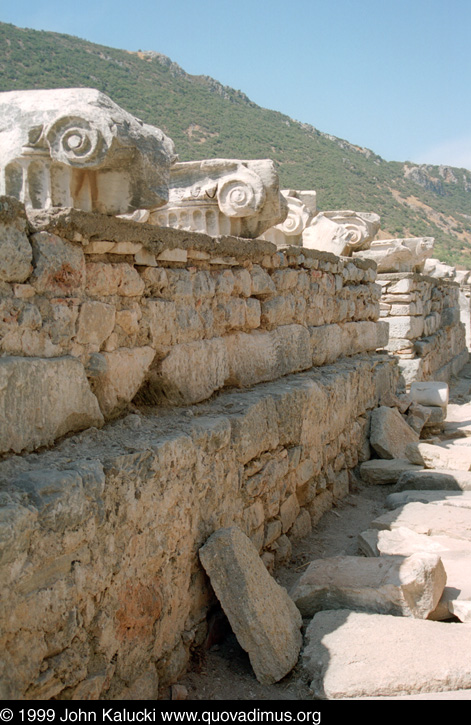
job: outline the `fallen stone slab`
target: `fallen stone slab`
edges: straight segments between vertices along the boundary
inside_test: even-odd
[[[396,408],[390,408],[381,406],[372,411],[371,418],[370,444],[382,459],[406,459],[405,451],[408,444],[419,441],[419,436],[404,420]]]
[[[419,435],[421,434],[422,430],[427,424],[431,414],[428,407],[416,403],[412,403],[408,410],[408,413],[406,421],[409,426]]]
[[[471,508],[471,491],[459,491],[435,490],[429,491],[425,490],[421,491],[407,491],[390,494],[385,501],[385,506],[391,510],[402,506],[408,503],[417,502],[427,504],[456,506],[463,508]]]
[[[401,695],[471,688],[471,659],[469,655],[471,644],[471,625],[434,622],[394,616],[354,612],[348,610],[321,611],[315,615],[307,629],[303,661],[304,666],[311,679],[311,688],[315,697],[329,699]]]
[[[439,554],[443,561],[447,554],[457,553],[471,557],[471,542],[445,535],[432,535],[420,534],[406,527],[399,527],[392,530],[367,529],[359,535],[359,545],[362,552],[367,556],[408,556],[418,552],[426,552]]]
[[[376,485],[390,485],[395,483],[399,480],[400,476],[406,472],[411,472],[423,470],[423,467],[415,465],[404,459],[371,459],[360,464],[360,475],[363,481],[369,484]]]
[[[426,406],[438,406],[443,408],[447,407],[449,396],[449,389],[447,384],[443,382],[427,381],[422,382],[412,382],[410,388],[409,395],[413,402]]]
[[[421,503],[409,503],[399,508],[380,516],[371,522],[371,528],[392,530],[401,527],[406,527],[419,534],[432,535],[448,535],[453,534],[453,538],[460,539],[471,542],[471,510],[467,509],[448,506],[432,506]]]
[[[466,447],[449,445],[448,446],[438,445],[422,442],[410,442],[405,449],[405,456],[411,463],[428,468],[433,469],[439,468],[444,469],[471,471],[471,450]]]
[[[471,622],[471,543],[458,539],[446,536],[428,536],[416,533],[404,527],[390,531],[386,530],[381,531],[370,529],[359,534],[359,548],[366,556],[395,557],[408,557],[415,553],[425,553],[434,554],[440,557],[446,572],[447,581],[436,609],[429,614],[428,618],[435,620],[449,619],[453,614],[463,621]]]
[[[7,357],[0,358],[0,454],[12,451],[17,453],[53,443],[60,436],[94,426],[100,426],[104,423],[97,399],[91,390],[82,363],[76,358],[65,356],[60,358],[16,357]]]
[[[446,583],[445,570],[439,556],[433,553],[420,553],[406,558],[396,557],[369,558],[350,556],[341,556],[313,561],[289,594],[304,617],[311,617],[319,611],[327,609],[342,609],[349,608],[362,611],[409,616],[425,619],[436,608]]]
[[[471,491],[471,472],[458,471],[447,469],[437,469],[433,470],[427,469],[419,471],[411,471],[401,474],[397,482],[394,492],[406,490],[456,490]]]
[[[271,684],[280,680],[296,665],[302,642],[300,630],[302,619],[299,611],[284,589],[278,585],[268,572],[253,544],[238,527],[222,528],[212,534],[199,552],[201,562],[209,577],[215,592],[228,618],[232,628],[242,648],[247,651],[257,679],[263,684]]]

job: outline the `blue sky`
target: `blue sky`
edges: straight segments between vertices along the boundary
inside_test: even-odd
[[[1,9],[0,20],[24,27],[67,33],[108,46],[132,50],[156,50],[172,58],[189,73],[209,75],[234,88],[244,91],[256,104],[279,111],[324,131],[375,151],[388,160],[440,163],[471,168],[471,0],[279,0],[100,0],[16,0]]]

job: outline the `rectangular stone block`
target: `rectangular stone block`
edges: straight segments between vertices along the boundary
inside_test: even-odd
[[[103,424],[103,418],[95,395],[91,392],[82,363],[78,359],[70,357],[56,358],[33,358],[5,357],[0,359],[0,419],[2,423],[0,430],[0,453],[12,451],[16,453],[52,443],[59,437],[69,432]]]

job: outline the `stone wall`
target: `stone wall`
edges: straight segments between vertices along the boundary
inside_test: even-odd
[[[381,303],[381,319],[388,325],[389,337],[387,349],[397,355],[403,378],[403,382],[407,384],[415,380],[436,380],[447,381],[452,374],[456,374],[467,361],[468,357],[466,342],[465,326],[460,320],[460,289],[457,283],[448,279],[439,279],[416,273],[388,273],[378,275],[378,283],[382,286]]]
[[[53,442],[58,436],[116,417],[137,394],[140,403],[179,405],[204,401],[223,387],[244,387],[335,361],[339,356],[356,354],[385,346],[384,329],[378,321],[380,287],[375,284],[375,267],[370,261],[342,260],[330,254],[293,247],[281,252],[270,242],[224,237],[214,239],[204,235],[157,227],[80,211],[30,212],[28,221],[19,203],[4,197],[1,203],[0,292],[0,373],[5,384],[0,388],[0,408],[8,423],[9,434],[0,436],[0,452],[28,450]],[[51,418],[51,397],[56,401]]]
[[[196,554],[209,535],[219,527],[237,524],[251,537],[269,570],[289,557],[292,539],[305,535],[334,501],[347,493],[354,465],[369,457],[368,414],[385,392],[395,390],[398,366],[386,355],[356,356],[243,391],[228,391],[204,403],[178,409],[149,409],[66,439],[50,451],[11,457],[0,463],[0,585],[4,603],[0,610],[2,699],[153,699],[165,684],[176,680],[187,664],[192,650],[204,643],[208,631],[207,616],[216,601]]]

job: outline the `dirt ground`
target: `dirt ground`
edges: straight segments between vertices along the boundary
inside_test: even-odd
[[[189,671],[178,683],[187,689],[187,700],[308,700],[312,698],[307,677],[299,661],[293,671],[276,685],[263,686],[256,680],[247,655],[239,645],[222,613],[222,624],[227,633],[220,642],[204,652],[193,662]],[[330,511],[325,514],[309,536],[293,546],[292,557],[288,565],[277,570],[275,574],[276,580],[289,591],[307,566],[313,559],[341,555],[358,555],[357,536],[368,527],[373,519],[385,512],[384,501],[394,486],[367,486],[359,482],[354,489]],[[454,380],[450,390],[450,402],[460,405],[471,401],[471,363],[462,370],[459,378]]]

